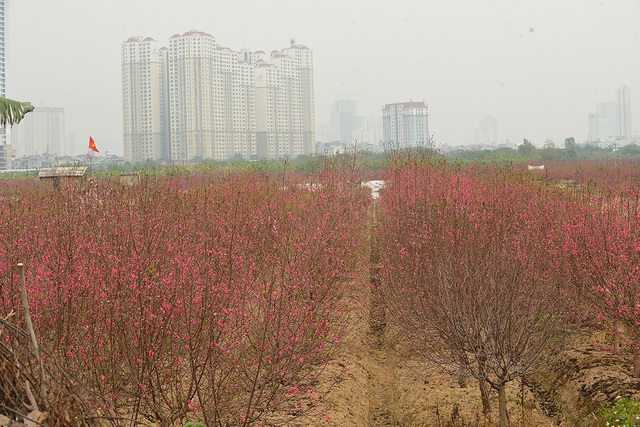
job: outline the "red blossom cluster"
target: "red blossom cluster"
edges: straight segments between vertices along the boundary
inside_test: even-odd
[[[359,186],[336,185],[335,172],[322,170],[313,192],[255,172],[143,179],[138,185],[128,186],[106,180],[71,185],[58,192],[32,186],[7,198],[0,205],[0,302],[5,314],[20,306],[15,264],[24,261],[35,328],[44,346],[82,380],[94,394],[92,402],[109,420],[141,419],[167,426],[199,418],[209,426],[250,425],[265,421],[277,409],[279,418],[298,415],[305,407],[343,329],[344,295],[363,264],[360,250],[364,236],[367,199]]]
[[[345,296],[359,290],[352,287],[365,272],[365,241],[373,242],[372,255],[378,319],[382,325],[384,313],[403,334],[410,349],[456,374],[477,379],[486,413],[490,413],[489,386],[498,391],[501,423],[507,422],[505,385],[517,377],[526,377],[560,354],[559,349],[580,322],[615,332],[614,348],[634,353],[634,375],[640,375],[640,194],[637,171],[631,163],[548,165],[546,180],[517,167],[455,167],[426,155],[410,154],[388,158],[384,189],[377,204],[375,235],[368,241],[367,207],[371,204],[352,156],[330,159],[318,167],[311,181],[249,171],[148,178],[131,187],[103,179],[61,187],[63,191],[52,191],[29,181],[4,186],[0,191],[0,303],[7,314],[21,305],[15,264],[25,262],[34,325],[43,345],[93,391],[91,403],[111,420],[142,419],[165,426],[196,419],[213,426],[266,424],[272,416],[281,421],[304,412],[315,397],[318,379],[345,327]],[[558,185],[558,178],[572,181],[571,185]]]
[[[620,186],[598,188],[587,191],[574,191],[566,201],[567,209],[571,214],[565,224],[564,232],[565,238],[563,254],[567,264],[567,275],[570,279],[576,293],[585,306],[585,317],[604,325],[614,336],[613,350],[630,349],[633,355],[633,373],[636,377],[640,376],[640,349],[638,344],[640,337],[640,188],[635,184],[628,184],[625,191],[619,191]]]
[[[563,225],[567,219],[566,194],[560,189],[547,185],[524,171],[509,168],[479,167],[461,170],[436,159],[408,156],[393,164],[388,172],[386,189],[380,200],[379,225],[382,272],[382,296],[387,306],[389,318],[402,331],[409,347],[456,375],[472,377],[479,381],[485,414],[491,413],[487,384],[498,392],[501,426],[507,421],[505,385],[516,378],[529,375],[541,366],[542,361],[558,354],[555,350],[570,330],[570,321],[576,317],[574,292],[567,282],[563,249],[559,245],[565,238]]]

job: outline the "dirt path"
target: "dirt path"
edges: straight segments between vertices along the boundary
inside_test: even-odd
[[[313,416],[291,425],[300,426],[342,426],[375,427],[400,426],[399,400],[400,396],[396,374],[399,360],[397,355],[386,339],[387,324],[384,309],[378,290],[380,284],[378,258],[375,242],[372,242],[369,267],[352,302],[348,322],[350,326],[337,358],[327,367],[324,377],[327,382],[332,383],[329,393],[322,397]],[[376,233],[372,229],[372,237]]]
[[[371,352],[367,355],[368,384],[369,396],[370,396],[368,425],[372,427],[400,426],[400,415],[398,401],[399,397],[398,382],[396,376],[397,357],[388,348],[382,346],[377,348],[372,348]]]
[[[368,387],[370,399],[369,426],[374,427],[399,426],[398,400],[399,396],[396,376],[397,356],[389,346],[384,337],[387,324],[385,310],[380,297],[380,272],[379,259],[375,237],[373,237],[371,251],[369,273],[370,271],[371,306],[369,317],[368,349],[364,357],[369,375],[368,378],[369,382]],[[373,235],[375,236],[376,223],[373,223]]]
[[[398,337],[394,337],[394,328],[387,321],[382,300],[379,295],[380,278],[379,263],[376,242],[372,241],[369,267],[351,300],[348,318],[349,329],[341,344],[337,357],[327,367],[323,375],[322,394],[312,414],[286,425],[290,426],[339,427],[475,427],[496,425],[482,416],[482,407],[476,381],[467,380],[465,384],[407,353]],[[509,388],[511,421],[513,426],[548,426],[557,425],[554,421],[543,415],[539,404],[531,393],[520,388],[518,382],[513,382]],[[493,403],[497,411],[497,396],[492,395]],[[375,221],[372,221],[372,236],[375,236]],[[498,420],[495,413],[492,420]]]

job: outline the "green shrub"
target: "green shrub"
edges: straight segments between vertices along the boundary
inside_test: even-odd
[[[624,427],[633,427],[640,426],[640,403],[639,401],[624,397],[616,401],[611,407],[603,408],[597,414],[606,422],[605,426]]]

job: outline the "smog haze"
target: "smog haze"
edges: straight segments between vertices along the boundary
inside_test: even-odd
[[[616,89],[623,85],[630,87],[633,134],[640,134],[640,0],[591,1],[587,0],[544,1],[498,0],[460,2],[401,0],[395,2],[295,1],[263,1],[248,0],[220,2],[148,0],[99,2],[74,0],[8,0],[7,5],[7,97],[32,102],[35,107],[65,107],[66,132],[76,134],[76,152],[82,152],[91,134],[102,151],[122,155],[121,44],[131,36],[153,37],[165,46],[172,35],[195,29],[212,34],[220,45],[236,50],[245,49],[270,51],[287,47],[292,40],[313,49],[315,80],[315,114],[317,127],[328,125],[330,106],[336,99],[356,99],[359,117],[380,117],[384,103],[425,100],[429,107],[429,129],[438,144],[457,145],[472,144],[479,120],[488,115],[497,120],[499,140],[520,143],[525,137],[540,147],[549,138],[561,147],[565,138],[572,136],[580,143],[588,137],[587,116],[595,111],[596,103],[614,100]]]

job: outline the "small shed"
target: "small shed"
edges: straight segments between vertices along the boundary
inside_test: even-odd
[[[62,167],[44,168],[39,171],[38,175],[40,180],[44,182],[48,182],[51,184],[51,188],[58,189],[62,184],[67,185],[77,182],[84,181],[86,178],[86,172],[89,167],[83,166],[74,166],[72,167]]]
[[[140,181],[140,174],[137,172],[129,172],[127,173],[121,173],[120,176],[120,183],[126,185],[131,185],[129,186],[137,185]]]

